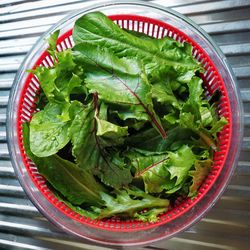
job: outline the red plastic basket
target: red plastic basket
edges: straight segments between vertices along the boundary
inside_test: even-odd
[[[24,164],[29,175],[35,185],[44,197],[55,207],[62,213],[74,220],[86,225],[99,229],[112,231],[127,232],[153,228],[163,224],[168,223],[184,214],[198,203],[207,193],[211,188],[218,177],[223,167],[228,154],[229,146],[231,140],[232,124],[231,110],[227,91],[218,71],[209,57],[203,49],[196,42],[181,31],[164,22],[147,17],[131,15],[113,15],[109,17],[116,23],[123,28],[141,32],[153,37],[160,38],[168,36],[180,42],[185,41],[193,45],[193,56],[202,64],[205,69],[205,73],[201,76],[204,82],[204,86],[207,95],[211,95],[215,90],[219,89],[222,94],[220,101],[217,108],[218,114],[225,117],[229,122],[220,133],[218,137],[220,151],[214,153],[214,164],[211,171],[199,189],[198,194],[195,198],[178,199],[172,208],[165,213],[159,216],[159,221],[154,223],[146,223],[133,220],[124,221],[114,218],[103,220],[92,220],[81,215],[75,212],[57,199],[47,186],[44,177],[39,174],[35,165],[27,156],[24,149],[22,135],[22,123],[30,120],[36,108],[35,103],[35,97],[39,90],[39,83],[37,79],[33,74],[29,74],[25,82],[19,103],[17,119],[17,130],[19,146]],[[73,46],[72,34],[72,30],[70,30],[59,37],[57,47],[58,51],[64,50]],[[48,67],[53,66],[53,61],[50,55],[45,50],[35,64],[34,67],[41,65]]]

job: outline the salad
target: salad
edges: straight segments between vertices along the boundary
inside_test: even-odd
[[[220,90],[215,91],[212,97],[208,95],[200,77],[204,70],[202,66],[192,55],[192,46],[188,43],[180,43],[168,37],[156,39],[141,33],[122,29],[101,12],[91,12],[76,20],[73,32],[74,48],[58,52],[56,46],[59,30],[52,34],[48,41],[49,45],[48,51],[54,63],[53,67],[39,66],[30,71],[39,79],[41,89],[37,95],[36,110],[30,122],[23,124],[23,139],[26,153],[36,165],[39,173],[45,177],[50,188],[59,199],[76,212],[92,219],[101,219],[116,216],[126,219],[134,219],[145,222],[156,222],[160,213],[165,213],[178,197],[195,197],[201,184],[208,174],[213,163],[213,153],[218,150],[217,135],[228,121],[216,113],[216,106],[220,96]]]

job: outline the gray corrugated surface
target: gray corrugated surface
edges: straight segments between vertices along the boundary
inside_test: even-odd
[[[170,240],[166,240],[147,247],[132,248],[135,249],[216,249],[250,249],[250,126],[250,0],[211,1],[193,0],[159,0],[154,2],[170,7],[188,16],[208,32],[219,45],[231,64],[238,80],[244,104],[245,132],[240,161],[228,188],[221,199],[203,220],[185,232]],[[40,1],[18,0],[1,0],[0,5],[0,249],[111,249],[107,247],[96,246],[86,241],[80,241],[74,237],[66,235],[48,222],[36,209],[26,197],[16,178],[10,162],[6,141],[6,108],[10,89],[16,72],[25,55],[40,35],[69,12],[94,2],[93,1],[47,0]]]

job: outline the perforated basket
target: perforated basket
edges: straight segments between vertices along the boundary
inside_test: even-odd
[[[242,135],[241,120],[241,108],[236,85],[225,59],[218,49],[203,32],[185,18],[168,10],[163,10],[158,6],[139,3],[124,4],[120,2],[119,3],[89,8],[72,15],[51,30],[47,35],[60,27],[61,31],[57,46],[58,52],[73,47],[72,32],[72,26],[75,20],[85,13],[94,10],[99,10],[109,15],[112,20],[123,28],[138,31],[157,38],[168,36],[180,42],[185,41],[193,45],[193,56],[205,67],[205,72],[202,76],[205,90],[207,95],[211,95],[215,90],[219,89],[222,95],[217,108],[218,114],[226,118],[229,122],[219,134],[219,151],[214,154],[214,164],[211,171],[199,189],[198,194],[195,198],[178,199],[173,207],[165,213],[159,216],[159,221],[155,223],[147,223],[130,220],[125,221],[117,219],[93,220],[80,215],[72,210],[56,198],[47,186],[44,178],[39,174],[35,165],[27,156],[24,149],[22,137],[22,122],[30,121],[32,114],[36,108],[35,104],[36,96],[39,91],[39,83],[35,75],[25,73],[25,69],[32,68],[41,65],[48,67],[54,66],[51,56],[46,51],[46,43],[43,39],[33,49],[31,53],[27,58],[16,77],[9,104],[8,119],[8,135],[9,147],[14,167],[21,183],[28,195],[41,212],[50,220],[66,230],[85,238],[108,244],[121,244],[125,245],[146,243],[165,237],[169,237],[186,228],[201,217],[213,204],[223,190],[231,174],[237,158]]]

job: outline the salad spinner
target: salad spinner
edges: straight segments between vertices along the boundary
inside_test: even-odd
[[[63,230],[83,238],[100,243],[114,245],[136,245],[150,243],[163,238],[169,238],[186,229],[201,219],[204,215],[216,202],[224,190],[236,165],[239,154],[240,144],[242,140],[242,107],[236,82],[231,69],[225,57],[217,46],[206,33],[189,19],[174,11],[160,6],[142,2],[112,1],[82,9],[68,16],[55,25],[39,39],[24,60],[15,78],[8,106],[8,144],[13,166],[21,184],[30,199],[42,214],[53,223]],[[218,114],[226,118],[229,122],[218,135],[220,150],[214,153],[214,163],[209,174],[200,187],[197,196],[193,198],[178,199],[173,207],[159,217],[158,222],[148,223],[131,220],[108,219],[102,220],[92,220],[73,211],[62,202],[57,199],[47,186],[45,178],[39,174],[35,165],[27,156],[23,145],[22,128],[22,123],[30,120],[36,108],[35,102],[39,88],[39,82],[32,74],[25,71],[40,65],[48,67],[54,65],[50,56],[46,51],[48,45],[46,41],[50,34],[59,29],[60,35],[57,44],[58,52],[73,47],[72,30],[75,21],[83,15],[95,11],[101,11],[122,28],[142,32],[150,36],[157,38],[168,36],[180,42],[186,41],[193,46],[193,56],[203,65],[205,72],[202,76],[206,95],[212,95],[215,90],[219,90],[222,94],[217,109]]]

